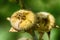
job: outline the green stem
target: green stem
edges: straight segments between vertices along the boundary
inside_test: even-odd
[[[19,0],[19,4],[21,8],[21,9],[25,9],[24,2],[24,0]]]

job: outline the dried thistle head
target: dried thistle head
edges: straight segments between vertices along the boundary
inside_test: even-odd
[[[9,20],[12,26],[13,27],[9,30],[12,32],[15,32],[17,30],[26,30],[32,27],[35,22],[36,22],[36,18],[35,14],[31,11],[25,10],[20,10],[15,12],[14,12],[11,17],[12,18],[7,18],[7,20]]]
[[[49,30],[53,28],[55,23],[55,19],[53,15],[47,12],[40,12],[36,14],[37,16],[37,20],[38,18],[37,23],[38,28],[37,29],[42,32],[46,31],[45,32],[51,31]]]

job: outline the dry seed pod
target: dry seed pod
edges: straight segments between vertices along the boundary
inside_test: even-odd
[[[31,11],[25,10],[21,10],[17,11],[14,13],[13,14],[10,19],[8,16],[7,20],[9,20],[12,26],[12,29],[11,27],[10,32],[17,32],[19,30],[27,30],[32,27],[35,22],[36,22],[36,18],[35,14]]]
[[[38,18],[37,23],[38,28],[35,29],[37,29],[41,32],[48,32],[53,28],[55,23],[55,19],[53,15],[47,12],[41,12],[37,13],[37,20]]]

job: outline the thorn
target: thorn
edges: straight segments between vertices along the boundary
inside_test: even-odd
[[[17,32],[19,31],[15,30],[12,26],[10,30],[8,31],[10,32]]]
[[[60,28],[57,24],[56,27],[56,28]]]
[[[7,17],[7,20],[10,21],[10,19],[11,18]]]

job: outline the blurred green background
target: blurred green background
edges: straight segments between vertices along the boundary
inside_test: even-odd
[[[14,12],[18,10],[21,9],[21,6],[19,4],[20,1],[19,1],[18,0],[16,1],[16,0],[0,0],[0,40],[17,40],[19,37],[21,37],[21,36],[24,37],[25,36],[31,38],[31,35],[29,33],[26,33],[26,32],[10,33],[9,30],[11,26],[10,24],[9,21],[6,20],[7,17],[10,17]],[[56,19],[56,24],[60,26],[60,0],[23,0],[24,1],[24,7],[25,7],[25,9],[28,9],[31,10],[36,13],[36,12],[40,12],[40,11],[46,11],[46,12],[49,12],[54,15],[55,18]],[[50,40],[60,40],[60,29],[54,28],[51,30],[51,34],[50,34]],[[43,38],[44,38],[44,40],[48,40],[47,34],[45,33]],[[38,38],[38,33],[36,32],[36,34]],[[17,1],[18,1],[18,2]]]

